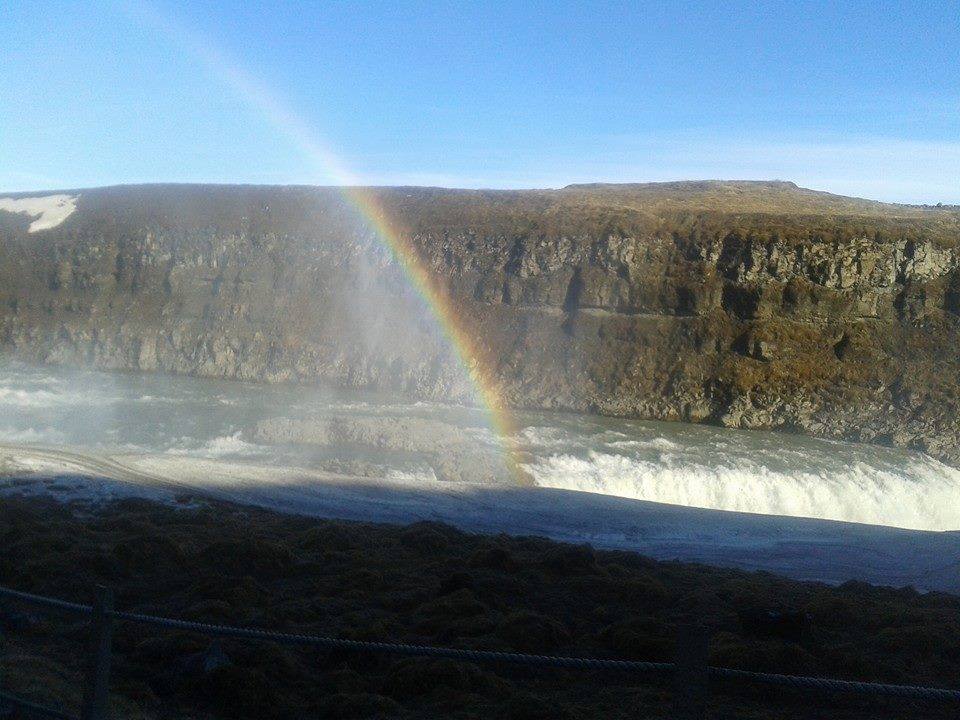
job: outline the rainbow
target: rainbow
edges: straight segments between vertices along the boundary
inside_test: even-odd
[[[500,392],[499,385],[477,346],[474,336],[459,318],[450,296],[425,266],[411,241],[390,223],[389,216],[378,203],[375,194],[368,188],[350,185],[337,188],[374,230],[378,238],[390,251],[394,259],[404,271],[409,282],[425,302],[452,345],[460,362],[470,377],[479,398],[501,443],[510,442],[511,451],[516,428]]]
[[[459,360],[471,380],[481,405],[504,453],[504,458],[508,469],[518,480],[523,478],[516,439],[517,429],[512,415],[502,397],[498,383],[478,347],[474,336],[460,319],[450,296],[427,268],[410,240],[390,222],[389,217],[370,188],[352,184],[340,184],[337,188],[375,232],[381,243],[389,249],[393,258],[402,269],[411,285],[425,302],[454,349]]]
[[[459,317],[449,295],[425,265],[412,243],[389,219],[374,192],[351,173],[340,159],[321,139],[308,123],[264,83],[251,74],[209,38],[146,1],[132,0],[121,6],[131,18],[155,31],[196,59],[216,78],[234,91],[241,100],[264,117],[287,140],[295,144],[309,162],[343,195],[360,217],[366,222],[403,270],[411,285],[424,301],[450,343],[473,385],[480,406],[502,449],[507,468],[517,477],[521,477],[516,438],[516,425],[502,397],[499,384],[476,344],[476,340]]]

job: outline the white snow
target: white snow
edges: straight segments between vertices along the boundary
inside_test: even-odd
[[[51,229],[63,223],[75,210],[78,197],[64,194],[56,194],[43,196],[19,198],[4,197],[0,199],[0,210],[27,215],[35,218],[28,228],[30,233]]]

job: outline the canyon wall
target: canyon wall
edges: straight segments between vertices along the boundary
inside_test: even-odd
[[[510,406],[785,430],[917,448],[954,463],[960,462],[960,251],[960,214],[952,209],[895,207],[803,190],[787,182],[577,186],[554,191],[469,191],[390,187],[367,192],[445,297],[463,331],[474,338],[480,372]],[[0,347],[26,360],[269,381],[322,382],[441,400],[470,401],[471,384],[450,342],[377,228],[335,189],[298,187],[134,186],[75,191],[76,210],[56,227],[31,233],[31,215],[0,211]]]

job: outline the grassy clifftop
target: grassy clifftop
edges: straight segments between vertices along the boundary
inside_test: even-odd
[[[891,204],[800,188],[793,183],[776,181],[702,181],[657,183],[572,185],[559,190],[534,191],[483,191],[412,188],[381,188],[372,191],[394,216],[415,231],[430,233],[460,231],[466,228],[478,233],[561,235],[631,235],[708,233],[721,235],[736,232],[767,238],[775,235],[788,239],[818,237],[841,240],[865,236],[880,236],[890,240],[924,238],[952,248],[960,239],[960,209]]]
[[[563,232],[590,234],[607,231],[636,232],[685,232],[698,222],[726,231],[742,226],[757,231],[777,229],[790,233],[889,233],[892,239],[902,233],[934,239],[953,246],[960,238],[960,208],[894,204],[806,189],[785,181],[680,181],[676,182],[572,185],[556,190],[469,190],[421,187],[369,187],[360,191],[388,211],[390,218],[405,228],[428,232],[469,229],[478,233],[522,233],[538,228],[544,233]],[[56,191],[83,197],[74,222],[94,219],[108,227],[131,222],[134,227],[153,220],[176,226],[189,226],[202,223],[221,231],[254,227],[266,220],[278,231],[302,230],[307,223],[327,224],[344,210],[348,214],[340,219],[349,222],[350,207],[338,188],[306,186],[255,186],[159,184]],[[0,212],[2,224],[27,226],[26,217]],[[4,196],[23,197],[49,193],[20,192]]]

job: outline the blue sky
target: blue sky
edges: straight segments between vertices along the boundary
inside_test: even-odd
[[[171,0],[97,0],[85,3],[8,0],[0,6],[0,190],[13,191],[161,181],[197,182],[426,184],[473,187],[554,187],[584,181],[649,181],[694,178],[778,178],[836,192],[902,202],[960,202],[960,3],[669,2],[585,3],[242,2],[190,3]]]

